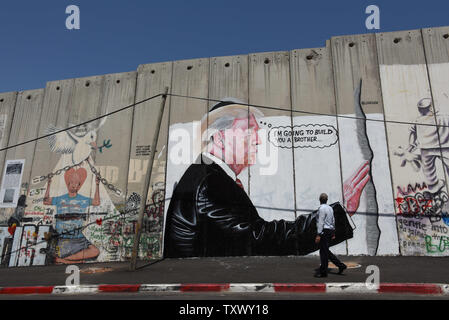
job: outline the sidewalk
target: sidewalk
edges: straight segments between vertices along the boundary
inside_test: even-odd
[[[145,285],[123,287],[101,286],[107,290],[150,291],[170,290],[193,291],[212,290],[217,291],[235,288],[235,290],[264,289],[279,291],[300,291],[307,288],[315,292],[325,292],[332,288],[333,292],[347,288],[349,284],[358,283],[353,289],[361,288],[360,284],[365,282],[370,273],[365,273],[367,266],[374,265],[380,268],[380,284],[396,284],[382,287],[387,291],[401,284],[424,284],[449,284],[449,258],[423,257],[387,257],[341,256],[341,260],[349,266],[342,276],[331,272],[327,278],[313,278],[314,270],[319,264],[319,256],[290,256],[286,257],[232,257],[210,258],[166,259],[159,261],[139,261],[137,271],[129,271],[129,262],[80,264],[80,287],[98,289],[98,285]],[[0,268],[0,288],[10,287],[65,286],[66,278],[70,275],[65,273],[66,265]],[[424,290],[435,294],[431,286],[424,286]]]

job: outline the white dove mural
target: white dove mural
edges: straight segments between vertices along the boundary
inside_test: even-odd
[[[64,205],[50,199],[64,199],[71,202],[85,200],[89,203],[80,214],[84,216],[82,235],[89,241],[80,248],[87,250],[93,247],[99,251],[90,261],[86,260],[83,262],[119,261],[123,256],[123,246],[117,246],[106,226],[110,224],[115,225],[120,215],[103,183],[99,182],[91,169],[91,165],[95,168],[93,153],[97,148],[96,140],[98,135],[98,130],[105,124],[107,116],[100,121],[79,126],[72,130],[61,131],[60,127],[50,126],[46,129],[45,134],[51,134],[48,138],[50,150],[61,155],[52,173],[72,166],[71,170],[64,170],[59,174],[54,175],[50,184],[50,187],[47,180],[43,189],[49,189],[49,199],[46,203],[40,202],[43,195],[30,196],[30,200],[34,200],[43,207],[50,210],[49,218],[54,227],[58,224]],[[76,192],[76,198],[70,197],[69,182],[75,180],[74,176],[80,177],[80,184]],[[58,248],[63,252],[69,248],[73,254],[72,257],[76,255],[76,243],[79,239],[70,239],[70,243],[64,247]],[[73,223],[75,221],[68,220],[68,222]],[[122,239],[119,239],[120,244]]]
[[[71,154],[72,163],[68,165],[78,164],[85,160],[90,156],[91,152],[97,148],[96,142],[97,136],[97,132],[105,122],[107,117],[103,117],[98,127],[90,123],[76,128],[76,129],[73,133],[68,130],[53,134],[56,132],[60,131],[61,129],[51,125],[47,129],[45,133],[47,134],[51,134],[48,138],[51,151],[63,154]]]

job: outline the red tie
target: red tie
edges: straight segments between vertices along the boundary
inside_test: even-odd
[[[238,186],[244,190],[244,187],[240,179],[236,178],[236,182]]]

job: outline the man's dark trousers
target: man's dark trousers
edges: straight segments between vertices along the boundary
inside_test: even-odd
[[[327,229],[323,229],[323,233],[320,237],[320,258],[321,262],[320,271],[319,271],[321,275],[327,275],[328,263],[329,260],[335,264],[338,268],[341,268],[345,266],[329,249],[329,247],[334,231],[335,230]]]

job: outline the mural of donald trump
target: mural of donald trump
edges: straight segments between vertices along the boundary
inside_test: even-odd
[[[266,221],[261,218],[238,177],[243,170],[256,162],[257,147],[260,143],[258,120],[264,114],[255,107],[248,106],[233,98],[226,98],[213,106],[201,121],[202,152],[196,161],[188,167],[174,189],[167,212],[164,242],[164,257],[171,257],[265,255],[307,254],[318,249],[314,239],[315,233],[312,214],[300,216],[293,221],[278,220]],[[332,244],[334,245],[352,237],[352,229],[347,222],[344,210],[339,204],[334,209],[343,219],[335,219],[343,225]]]

